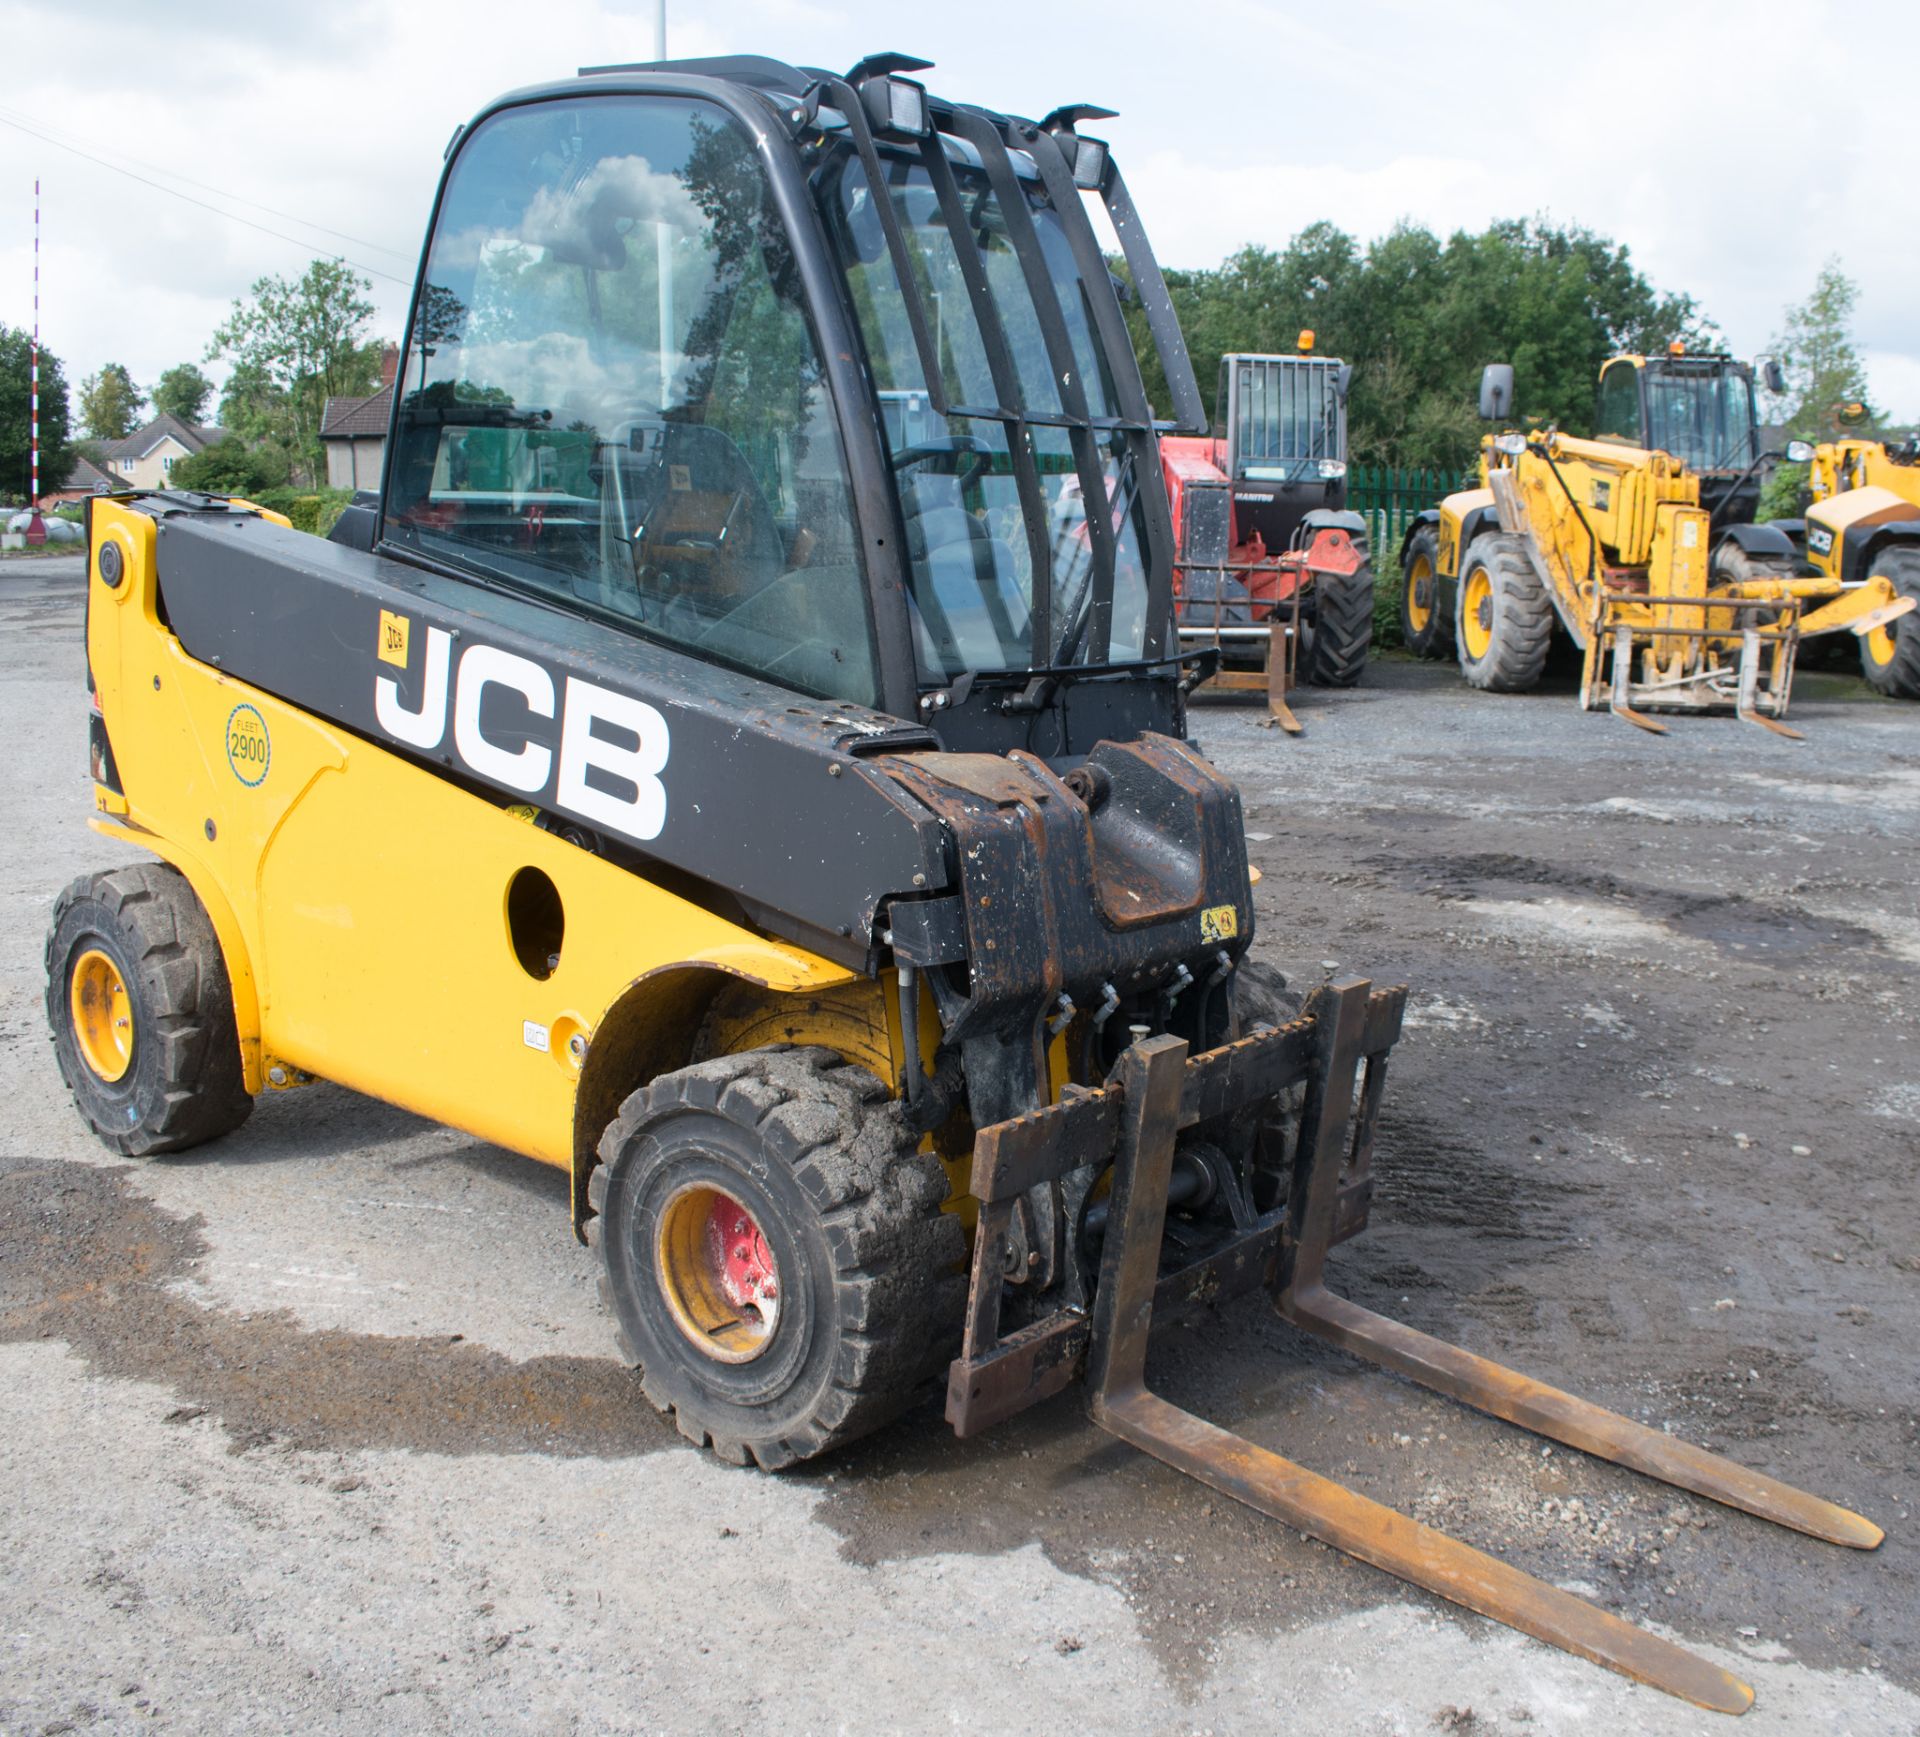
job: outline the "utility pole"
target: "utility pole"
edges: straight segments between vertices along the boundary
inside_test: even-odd
[[[40,182],[36,176],[34,191],[34,261],[33,328],[31,344],[30,405],[30,470],[29,521],[25,537],[30,546],[43,546],[48,533],[38,510],[39,482],[39,372],[38,359],[39,341],[40,231]]]

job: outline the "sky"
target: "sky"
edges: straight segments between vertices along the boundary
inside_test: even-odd
[[[779,0],[667,0],[671,56],[745,52],[840,69],[881,48],[934,60],[926,82],[944,96],[1035,117],[1067,101],[1094,101],[1121,113],[1103,124],[1163,264],[1206,267],[1249,241],[1276,248],[1319,219],[1371,240],[1405,219],[1446,233],[1538,213],[1612,236],[1659,288],[1692,294],[1740,356],[1761,353],[1834,255],[1860,287],[1854,334],[1875,400],[1899,420],[1920,419],[1920,185],[1911,163],[1913,110],[1896,92],[1920,64],[1920,5],[1913,0],[1619,0],[1607,10],[1489,0],[1465,12],[1419,0],[1343,0],[1334,6],[1222,0],[1186,7],[1113,0],[1098,6],[979,0],[960,5]],[[342,255],[371,275],[380,331],[397,338],[445,145],[454,127],[501,90],[654,54],[655,0],[336,0],[314,7],[162,0],[111,8],[0,0],[0,39],[35,70],[0,91],[0,324],[31,325],[33,181],[42,183],[41,332],[73,385],[108,361],[122,361],[144,387],[175,362],[203,360],[211,333],[260,275],[296,276],[316,254]]]

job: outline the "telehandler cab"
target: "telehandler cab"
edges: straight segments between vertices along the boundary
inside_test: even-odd
[[[1411,525],[1402,545],[1403,630],[1414,648],[1438,656],[1439,621],[1451,614],[1457,660],[1470,685],[1496,692],[1526,692],[1541,678],[1556,625],[1582,653],[1581,708],[1602,708],[1657,735],[1668,730],[1653,712],[1726,710],[1787,737],[1799,734],[1784,724],[1799,641],[1843,629],[1866,636],[1914,609],[1884,577],[1849,586],[1829,574],[1800,575],[1793,541],[1777,526],[1721,522],[1748,497],[1747,484],[1766,458],[1753,435],[1751,379],[1710,357],[1718,372],[1677,375],[1670,390],[1648,397],[1644,358],[1619,358],[1602,375],[1600,423],[1635,429],[1581,440],[1555,430],[1489,435],[1482,442],[1481,488],[1453,493]],[[1480,414],[1489,421],[1505,421],[1512,409],[1512,368],[1493,363],[1483,373]],[[1737,477],[1719,464],[1711,492],[1684,458],[1653,439],[1694,451],[1750,453]],[[1629,387],[1664,409],[1665,423],[1609,413],[1609,382],[1631,366],[1614,397],[1624,406]],[[1809,458],[1813,449],[1796,442],[1788,457]]]
[[[965,1436],[1084,1379],[1101,1426],[1242,1500],[1432,1591],[1701,1704],[1739,1712],[1751,1691],[1708,1662],[1165,1404],[1142,1384],[1150,1322],[1261,1285],[1299,1327],[1500,1417],[1825,1539],[1870,1549],[1882,1534],[1864,1519],[1346,1303],[1325,1288],[1327,1250],[1367,1222],[1374,1128],[1405,991],[1335,984],[1291,1018],[1249,953],[1254,915],[1239,796],[1186,739],[1169,522],[1149,410],[1093,217],[1118,233],[1187,426],[1205,425],[1190,366],[1125,182],[1079,106],[1031,122],[931,96],[910,56],[875,55],[843,77],[751,57],[596,69],[492,103],[449,149],[417,288],[382,488],[321,541],[241,502],[164,491],[91,503],[87,641],[96,827],[161,859],[81,878],[58,899],[46,954],[56,1055],[80,1111],[107,1144],[131,1156],[171,1152],[237,1128],[258,1092],[324,1076],[569,1171],[576,1228],[598,1248],[619,1343],[650,1400],[725,1460],[777,1468],[853,1440],[945,1376],[948,1419]]]

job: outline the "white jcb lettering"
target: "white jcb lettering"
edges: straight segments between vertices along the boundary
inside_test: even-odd
[[[664,830],[668,793],[659,776],[669,759],[670,740],[667,722],[657,709],[642,701],[571,678],[567,679],[556,802],[561,808],[641,842],[652,840]],[[593,735],[596,721],[634,736],[633,748]],[[587,783],[589,769],[634,789],[631,796]]]
[[[483,777],[524,793],[536,793],[545,787],[553,762],[550,748],[530,741],[513,751],[500,747],[481,733],[482,699],[489,685],[507,688],[521,694],[532,714],[549,719],[554,715],[555,697],[552,677],[539,664],[498,648],[474,643],[462,653],[456,688],[454,732],[456,749],[469,767]]]
[[[437,748],[444,736],[452,636],[441,628],[429,627],[424,654],[422,699],[418,711],[410,711],[401,704],[398,682],[385,676],[376,680],[376,717],[380,727],[395,739],[423,752]]]

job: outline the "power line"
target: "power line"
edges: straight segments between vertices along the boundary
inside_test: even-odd
[[[414,257],[409,252],[387,246],[374,240],[338,230],[255,200],[249,199],[164,166],[127,156],[126,162],[233,202],[254,208],[359,246],[369,247],[403,260]],[[0,106],[0,120],[34,133],[46,141],[85,156],[80,147],[70,142],[74,135],[24,111]]]
[[[0,122],[104,168],[229,220],[311,252],[315,245],[310,241],[288,235],[170,187],[52,137],[1,112]],[[338,259],[362,272],[411,288],[411,280],[339,254]]]

